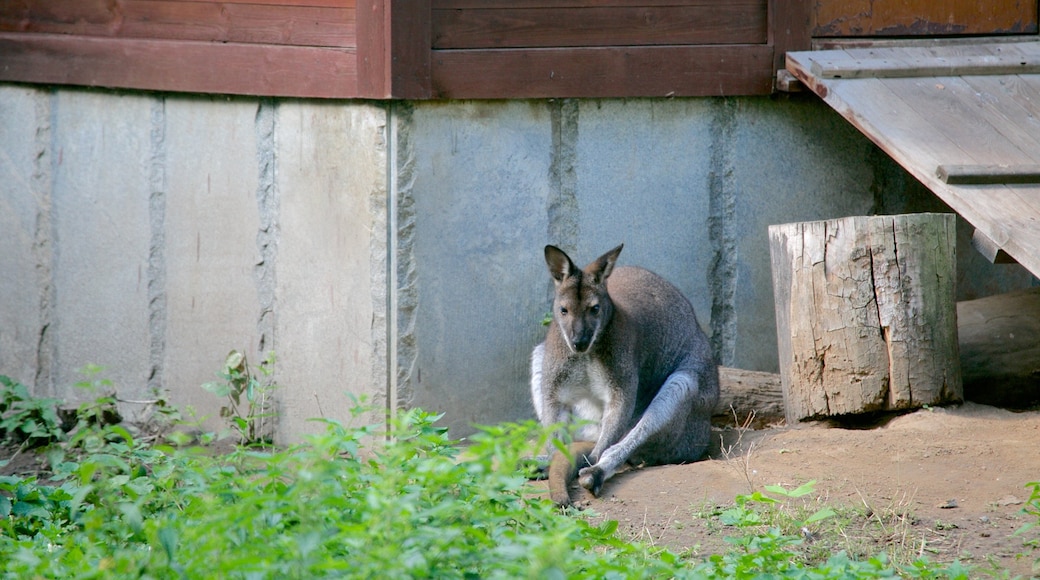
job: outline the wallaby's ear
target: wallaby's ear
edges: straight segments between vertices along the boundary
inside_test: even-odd
[[[615,265],[617,259],[623,248],[623,243],[603,255],[593,262],[586,266],[585,272],[591,275],[595,284],[603,283],[610,275]]]
[[[544,250],[545,258],[549,271],[554,280],[557,284],[561,282],[567,277],[579,272],[577,268],[570,259],[565,252],[556,247],[551,245],[547,245]]]

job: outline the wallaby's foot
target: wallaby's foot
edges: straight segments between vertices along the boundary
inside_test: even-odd
[[[606,478],[603,469],[597,466],[582,468],[579,472],[578,480],[580,485],[591,492],[594,496],[598,497],[602,486]]]
[[[569,492],[566,488],[562,490],[550,490],[550,499],[560,509],[566,508],[572,505],[572,501],[569,494]]]

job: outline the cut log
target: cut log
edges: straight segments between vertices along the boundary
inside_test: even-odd
[[[780,376],[774,373],[760,372],[724,367],[720,367],[720,399],[713,414],[712,423],[717,426],[724,427],[742,426],[746,424],[751,428],[760,428],[781,422],[785,417]]]
[[[1013,408],[1028,408],[1040,403],[1040,287],[959,303],[957,307],[959,324],[961,359],[965,398],[978,403]]]
[[[787,422],[861,413],[897,410],[962,401],[962,384],[958,357],[955,297],[955,217],[951,214],[912,214],[897,216],[854,217],[824,221],[778,225],[769,227],[782,387]]]

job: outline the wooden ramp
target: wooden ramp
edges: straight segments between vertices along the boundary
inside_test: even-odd
[[[787,53],[787,69],[975,227],[975,246],[992,260],[999,261],[1006,254],[1040,277],[1040,41],[1005,43],[980,43],[834,50]]]

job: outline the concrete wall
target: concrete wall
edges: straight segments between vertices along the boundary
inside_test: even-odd
[[[322,103],[37,89],[2,85],[0,89],[0,317],[0,372],[32,386],[37,395],[75,399],[90,396],[69,387],[83,378],[78,370],[89,364],[102,365],[123,399],[146,400],[165,390],[176,405],[193,407],[210,428],[219,428],[219,400],[199,387],[214,377],[229,349],[243,350],[255,365],[272,349],[277,355],[279,438],[287,440],[320,428],[306,419],[318,417],[349,419],[350,393],[367,396],[377,410],[364,420],[379,420],[386,406],[386,251],[386,107],[358,102],[350,106]],[[147,407],[128,403],[123,409],[134,418]]]
[[[32,385],[38,395],[76,396],[69,387],[85,363],[102,364],[124,398],[145,398],[159,389],[170,392],[173,401],[214,417],[221,403],[198,387],[211,379],[229,349],[244,350],[255,363],[270,350],[277,352],[279,439],[291,440],[318,428],[307,418],[349,418],[349,393],[366,395],[377,408],[414,405],[448,413],[444,421],[461,437],[476,424],[531,417],[527,385],[527,354],[546,332],[539,322],[549,308],[551,287],[540,251],[545,243],[560,245],[582,264],[624,241],[621,263],[646,265],[676,282],[692,301],[723,365],[776,371],[776,340],[766,229],[770,224],[863,214],[943,210],[942,204],[832,111],[812,97],[375,103],[176,96],[0,86],[0,334],[0,372]],[[965,245],[971,228],[962,224],[959,281],[966,299],[1032,284],[1022,268],[988,265]]]

